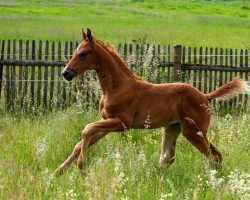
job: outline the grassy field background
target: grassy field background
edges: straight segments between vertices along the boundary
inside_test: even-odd
[[[245,48],[250,46],[250,10],[249,1],[227,1],[213,0],[209,1],[201,0],[184,1],[182,0],[174,1],[170,0],[162,1],[125,0],[115,1],[110,0],[104,1],[77,1],[64,0],[60,1],[20,0],[0,0],[0,39],[19,39],[66,40],[81,40],[81,35],[80,31],[82,27],[86,28],[89,27],[97,37],[109,43],[116,44],[119,42],[128,42],[141,39],[146,36],[146,41],[150,43],[154,42],[158,44],[180,44],[194,46],[208,46],[230,48]]]
[[[5,113],[0,116],[0,199],[94,199],[98,200],[107,199],[141,199],[151,200],[200,199],[213,200],[250,199],[249,153],[250,149],[250,114],[230,115],[219,117],[214,113],[209,132],[209,138],[222,153],[224,157],[221,172],[202,155],[181,135],[178,140],[176,150],[176,161],[170,168],[160,168],[158,164],[160,154],[161,130],[131,130],[126,133],[111,133],[89,150],[87,164],[88,177],[83,180],[75,163],[63,176],[58,178],[54,176],[55,169],[65,160],[81,137],[81,131],[88,123],[101,119],[96,110],[86,112],[79,101],[77,106],[73,106],[67,110],[45,114],[39,113],[35,115],[18,113],[14,116]],[[146,42],[179,44],[194,46],[211,46],[237,48],[249,48],[250,42],[250,10],[249,1],[225,1],[213,0],[209,1],[195,0],[187,2],[183,0],[171,1],[135,1],[131,0],[111,1],[77,1],[64,0],[60,1],[36,0],[31,1],[15,0],[0,0],[0,39],[11,39],[74,40],[81,40],[81,27],[90,27],[96,36],[102,40],[115,44],[119,42],[131,42],[146,37]]]
[[[68,110],[50,114],[45,117],[23,117],[15,118],[10,116],[0,117],[0,132],[1,147],[0,156],[0,193],[1,199],[108,199],[181,199],[205,199],[209,200],[228,199],[249,199],[249,151],[250,147],[249,143],[250,119],[249,115],[233,116],[228,115],[223,118],[214,115],[209,133],[209,138],[221,151],[224,157],[222,169],[220,172],[181,135],[177,142],[175,163],[170,168],[160,168],[158,164],[160,152],[161,135],[160,130],[132,130],[127,133],[111,133],[88,151],[87,167],[88,175],[84,181],[75,163],[65,174],[58,178],[54,176],[55,170],[71,152],[77,142],[81,139],[80,134],[83,126],[100,118],[95,110],[87,113],[77,107],[73,107]]]

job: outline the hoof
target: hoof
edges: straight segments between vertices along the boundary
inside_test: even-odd
[[[86,163],[82,161],[82,158],[81,160],[79,156],[77,163],[78,164],[78,168],[81,170],[85,170]]]
[[[80,171],[83,179],[85,179],[87,175],[86,170],[85,169],[81,169]]]
[[[79,156],[78,162],[77,160],[78,168],[79,168],[83,179],[87,178],[86,177],[86,163],[82,161],[82,158],[81,160]]]
[[[208,160],[207,158],[206,164],[207,166],[213,169],[216,169],[219,173],[222,169],[222,165],[221,162],[217,162],[217,161],[213,159],[213,156],[211,159],[211,156]]]
[[[60,166],[55,172],[56,177],[58,177],[64,173],[64,171]]]
[[[214,160],[213,159],[210,163],[211,167],[212,165],[214,169],[215,168],[217,171],[221,171],[222,169],[222,167],[221,162],[218,162]]]
[[[171,157],[173,158],[163,158],[161,157],[159,162],[160,166],[166,166],[164,165],[170,166],[175,160],[175,156]]]
[[[222,156],[220,155],[213,155],[212,160],[213,158],[213,162],[217,164],[221,164],[222,162]]]

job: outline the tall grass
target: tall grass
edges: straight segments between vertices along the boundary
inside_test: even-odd
[[[54,171],[72,151],[75,145],[81,138],[81,131],[85,125],[99,119],[97,112],[93,110],[86,113],[80,107],[72,107],[67,110],[49,114],[45,117],[37,116],[32,118],[28,117],[1,116],[0,121],[0,137],[1,141],[0,162],[0,193],[1,199],[210,199],[249,199],[250,192],[249,187],[250,180],[249,175],[249,148],[250,116],[244,114],[236,117],[229,115],[222,118],[214,115],[209,132],[209,138],[221,151],[224,157],[221,171],[217,170],[212,164],[181,136],[177,141],[176,154],[177,158],[175,163],[168,168],[160,168],[158,164],[160,149],[161,135],[160,130],[131,130],[125,133],[111,133],[94,146],[88,151],[87,168],[87,177],[83,180],[75,163],[64,175],[58,178],[54,177]]]

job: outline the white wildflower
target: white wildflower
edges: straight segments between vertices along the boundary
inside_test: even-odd
[[[250,174],[248,173],[240,172],[237,170],[233,170],[228,177],[229,179],[227,185],[228,189],[235,193],[241,197],[241,199],[245,200],[250,199]]]
[[[70,190],[65,194],[66,198],[67,199],[72,200],[77,199],[77,194],[73,192],[75,191],[72,189]]]
[[[139,152],[138,160],[140,163],[139,164],[145,165],[146,163],[146,156],[143,150],[141,150],[140,154]]]
[[[209,182],[212,188],[214,188],[214,189],[221,185],[224,181],[224,179],[222,178],[217,178],[216,175],[218,174],[217,170],[210,170],[208,174]]]
[[[158,200],[165,200],[169,198],[167,197],[172,197],[173,195],[173,193],[169,193],[165,194],[161,194],[160,199]]]
[[[36,143],[36,145],[35,150],[36,148],[36,154],[39,156],[43,156],[43,155],[47,150],[48,148],[46,144],[45,138],[41,138],[43,139],[39,139]]]
[[[126,196],[122,196],[121,199],[122,200],[128,200],[130,199]]]
[[[126,196],[126,192],[124,189],[124,187],[128,179],[125,174],[123,170],[122,161],[122,157],[119,151],[118,150],[113,154],[114,162],[114,171],[113,175],[110,180],[109,183],[109,188],[106,192],[109,194],[109,198],[111,199],[115,199],[118,196],[122,196],[122,195]],[[112,195],[110,195],[110,191],[112,191]]]

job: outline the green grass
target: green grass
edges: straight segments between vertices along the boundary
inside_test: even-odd
[[[80,139],[81,131],[85,125],[100,118],[94,110],[85,114],[78,108],[71,108],[67,110],[49,114],[45,117],[23,116],[0,116],[0,137],[1,141],[0,162],[0,199],[123,199],[173,199],[247,199],[249,192],[249,147],[250,115],[228,116],[221,118],[213,116],[208,138],[220,149],[224,158],[221,172],[217,172],[215,167],[210,164],[206,158],[202,155],[181,135],[177,142],[176,153],[177,158],[174,164],[168,168],[159,168],[158,162],[160,153],[160,145],[161,139],[160,130],[131,130],[126,133],[111,133],[94,146],[88,152],[87,168],[88,174],[87,178],[83,180],[75,163],[65,174],[58,178],[54,176],[54,171],[66,158]]]
[[[249,38],[250,32],[250,9],[248,1],[204,1],[200,0],[185,2],[187,1],[128,1],[124,0],[118,1],[47,1],[23,1],[11,0],[9,1],[0,1],[0,31],[0,39],[7,39],[19,38],[26,39],[59,40],[81,40],[81,35],[80,31],[83,26],[85,28],[90,27],[95,35],[102,40],[115,44],[119,42],[129,42],[146,37],[147,42],[151,43],[153,42],[161,44],[166,43],[174,44],[179,43],[184,45],[199,46],[211,46],[235,48],[244,48],[249,47],[250,42]]]

